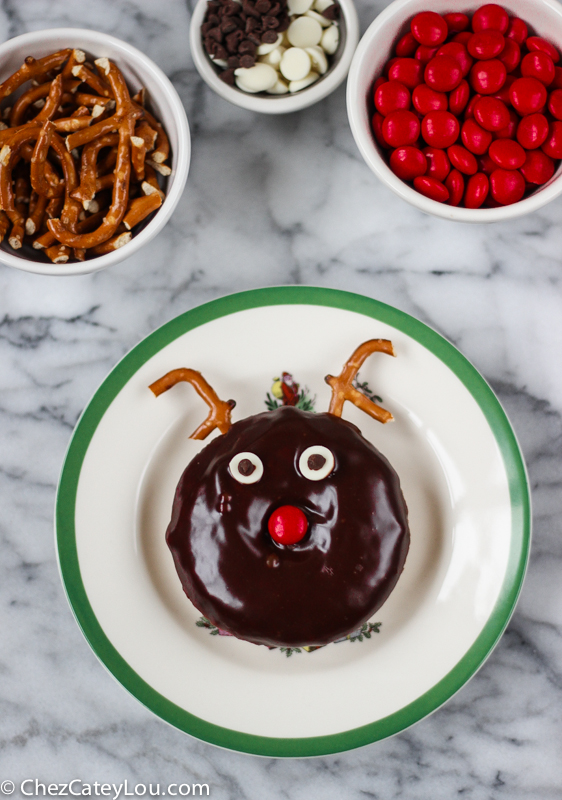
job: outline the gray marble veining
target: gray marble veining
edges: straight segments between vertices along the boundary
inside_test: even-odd
[[[179,0],[4,0],[0,4],[0,39],[47,27],[90,27],[113,33],[142,49],[168,73],[185,103],[193,135],[193,163],[184,195],[168,227],[138,255],[107,271],[90,276],[52,279],[0,268],[0,495],[0,780],[140,782],[207,782],[216,800],[405,798],[440,800],[553,800],[562,797],[562,319],[562,197],[528,218],[489,226],[463,226],[424,216],[387,191],[366,168],[348,131],[344,87],[319,105],[286,118],[262,118],[229,105],[208,91],[194,70],[188,47],[189,6]],[[125,693],[95,659],[70,613],[58,576],[52,529],[54,495],[64,452],[80,412],[106,373],[128,349],[166,320],[202,302],[241,289],[296,282],[357,291],[396,306],[430,324],[459,347],[491,383],[508,412],[525,453],[534,494],[534,543],[528,576],[516,613],[494,653],[474,679],[434,715],[394,738],[351,753],[305,761],[261,759],[220,750],[190,738],[167,726]],[[387,3],[362,0],[358,4],[363,29]]]

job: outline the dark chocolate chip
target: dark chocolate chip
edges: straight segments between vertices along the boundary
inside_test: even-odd
[[[242,31],[238,30],[226,36],[225,41],[227,51],[231,54],[236,54],[241,40],[243,39],[243,35]]]
[[[279,24],[277,28],[277,33],[281,33],[288,29],[290,22],[289,16],[285,14],[279,16]]]
[[[226,35],[236,30],[237,28],[236,24],[233,21],[232,17],[224,17],[221,21],[220,28],[224,35]]]
[[[238,465],[238,471],[241,475],[245,476],[249,476],[255,471],[256,467],[250,459],[245,458],[240,461]]]
[[[228,55],[227,51],[226,50],[222,45],[217,43],[215,50],[214,57],[218,59],[225,60],[227,59]]]
[[[238,54],[243,55],[248,54],[255,57],[256,49],[256,45],[248,39],[243,39],[245,40],[241,41],[238,47]]]
[[[280,24],[278,18],[271,16],[263,16],[263,25],[265,29],[271,29],[273,30],[278,28]]]
[[[281,10],[281,5],[279,2],[275,2],[269,11],[269,15],[274,16],[278,16]]]
[[[254,66],[256,62],[255,61],[255,57],[247,54],[240,57],[240,67],[248,69]]]
[[[256,19],[252,17],[249,17],[246,21],[245,30],[246,34],[250,33],[257,27],[258,23]]]
[[[220,24],[220,17],[215,14],[211,14],[206,17],[206,22],[210,23],[211,27],[214,27]]]
[[[223,34],[220,29],[219,27],[215,27],[208,31],[208,36],[220,43],[222,43],[223,39]]]
[[[270,0],[258,0],[255,4],[255,9],[261,14],[266,14],[270,11],[271,5]]]
[[[232,56],[234,55],[230,56],[229,56],[227,60],[227,64],[228,68],[233,69],[237,69],[240,65],[240,60],[238,56]]]
[[[267,30],[262,34],[261,38],[261,42],[265,44],[273,44],[277,39],[277,34],[272,30]]]
[[[230,16],[237,16],[240,12],[240,7],[239,3],[233,1],[227,3],[224,7],[224,14]]]
[[[335,3],[329,6],[322,12],[322,16],[331,21],[339,19],[340,15],[340,10],[339,6]]]
[[[251,0],[244,0],[242,6],[243,10],[247,15],[252,16],[258,18],[261,16],[256,10]]]
[[[234,69],[227,69],[219,73],[219,77],[222,81],[231,86],[234,86],[235,82]]]
[[[318,471],[324,466],[326,462],[326,458],[320,454],[314,454],[308,457],[307,464],[308,468],[314,471]]]

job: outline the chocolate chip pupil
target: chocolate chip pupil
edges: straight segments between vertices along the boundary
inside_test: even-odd
[[[320,470],[324,466],[326,462],[326,458],[320,454],[314,454],[309,457],[307,463],[309,469],[316,471]]]
[[[245,476],[249,476],[254,472],[256,468],[254,464],[248,459],[242,459],[238,466],[238,470],[241,475]]]

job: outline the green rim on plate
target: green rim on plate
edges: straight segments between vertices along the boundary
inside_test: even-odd
[[[436,332],[404,312],[367,297],[337,290],[309,287],[288,286],[253,290],[224,297],[191,310],[165,324],[142,341],[118,363],[99,388],[83,413],[74,431],[63,467],[58,489],[55,518],[57,547],[62,578],[71,607],[84,634],[97,656],[117,680],[135,697],[161,718],[181,730],[215,745],[252,754],[279,757],[319,756],[348,750],[380,740],[403,730],[435,710],[460,689],[476,672],[491,652],[502,634],[514,609],[523,582],[530,545],[530,497],[525,465],[514,433],[503,409],[487,382],[457,349]],[[328,306],[351,311],[373,318],[397,328],[427,348],[457,376],[479,405],[501,452],[509,487],[512,521],[511,545],[505,578],[493,611],[478,638],[452,670],[426,693],[398,711],[375,722],[336,734],[302,738],[278,738],[253,735],[215,725],[193,715],[158,693],[131,668],[107,638],[89,602],[81,577],[75,534],[75,503],[82,464],[93,436],[108,407],[137,370],[150,358],[181,335],[210,321],[251,308],[288,304]]]

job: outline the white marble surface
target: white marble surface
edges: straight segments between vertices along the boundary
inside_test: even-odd
[[[141,48],[169,74],[185,103],[193,135],[193,165],[183,198],[166,230],[139,255],[101,274],[63,279],[40,277],[0,267],[0,432],[2,444],[0,463],[0,780],[143,782],[208,782],[213,798],[253,800],[364,798],[553,800],[562,797],[562,469],[559,447],[562,439],[562,198],[528,218],[490,226],[461,226],[421,215],[380,186],[362,162],[347,125],[343,87],[320,105],[286,118],[262,118],[231,106],[211,93],[197,76],[187,48],[190,7],[179,0],[4,0],[0,4],[0,39],[48,26],[86,26],[110,32]],[[397,737],[347,754],[304,761],[261,759],[215,749],[167,726],[136,702],[101,667],[76,626],[59,580],[54,549],[52,515],[58,474],[75,420],[106,373],[129,348],[166,320],[202,302],[239,289],[302,282],[357,291],[396,306],[430,324],[456,344],[486,376],[505,405],[525,452],[534,494],[535,535],[529,573],[516,613],[499,645],[478,675],[438,712]],[[382,0],[360,0],[362,30],[387,3]]]

